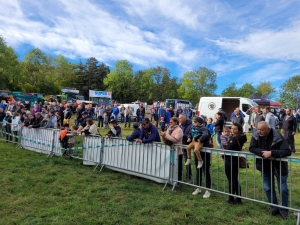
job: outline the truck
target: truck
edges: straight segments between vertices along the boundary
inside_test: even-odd
[[[201,97],[199,101],[198,110],[198,116],[205,115],[208,119],[209,117],[214,118],[214,115],[218,112],[220,108],[226,113],[228,120],[233,112],[238,106],[245,116],[244,120],[245,122],[244,127],[244,131],[248,131],[250,127],[248,123],[249,117],[250,116],[246,114],[246,112],[249,108],[257,106],[257,103],[248,98],[238,97]],[[227,121],[226,125],[229,126],[231,125],[231,121],[228,121]]]
[[[93,104],[99,104],[97,105],[104,104],[106,106],[111,106],[112,104],[112,92],[105,91],[89,90],[89,101]]]

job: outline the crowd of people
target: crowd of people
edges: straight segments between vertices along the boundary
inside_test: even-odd
[[[277,178],[282,206],[288,206],[288,188],[286,183],[288,175],[287,162],[283,161],[274,161],[274,159],[286,157],[296,152],[295,148],[294,137],[298,128],[298,114],[293,114],[292,110],[286,108],[282,116],[280,133],[276,129],[276,119],[268,106],[261,110],[259,106],[251,108],[245,113],[250,116],[248,121],[244,121],[245,115],[239,108],[234,109],[228,120],[226,113],[221,108],[211,119],[204,116],[195,117],[192,121],[193,114],[189,108],[183,109],[179,108],[175,111],[172,107],[166,108],[162,105],[151,109],[150,119],[145,116],[145,108],[141,103],[136,113],[137,117],[133,125],[132,135],[126,136],[126,140],[144,143],[159,142],[163,141],[167,145],[179,144],[187,147],[178,147],[178,181],[183,180],[183,160],[186,167],[186,181],[191,183],[193,174],[191,167],[192,159],[191,150],[194,150],[194,161],[196,169],[196,185],[200,186],[191,194],[196,195],[201,193],[202,177],[205,176],[205,185],[207,189],[202,198],[209,198],[212,182],[210,173],[211,161],[211,153],[199,150],[203,147],[212,147],[213,137],[216,136],[216,144],[219,149],[235,151],[242,151],[247,140],[247,136],[243,133],[243,125],[247,122],[251,127],[252,133],[249,151],[262,158],[256,159],[256,167],[262,174],[264,188],[269,202],[278,205],[274,184],[274,178]],[[92,134],[97,136],[99,127],[110,128],[104,138],[122,138],[122,130],[121,123],[130,128],[132,112],[129,106],[125,108],[122,104],[120,108],[116,103],[112,107],[101,104],[86,110],[84,103],[76,108],[75,117],[75,124],[71,126],[70,119],[73,113],[69,104],[63,103],[49,102],[45,101],[44,104],[35,103],[31,111],[29,103],[11,102],[7,105],[0,103],[0,121],[6,133],[12,133],[16,135],[20,126],[24,126],[32,129],[41,127],[48,128],[61,128],[60,139],[66,154],[72,156],[72,151],[67,149],[74,147],[74,137],[79,134],[83,136]],[[241,196],[241,187],[239,183],[239,157],[225,154],[223,158],[230,195],[226,201],[229,204],[242,204],[241,198],[232,196]],[[271,215],[281,214],[284,219],[288,219],[288,211],[277,206],[271,206]],[[228,121],[232,122],[231,129],[225,125]],[[12,136],[7,134],[6,139],[12,141]],[[122,123],[118,122],[120,113]],[[94,123],[93,119],[97,119],[98,125]]]

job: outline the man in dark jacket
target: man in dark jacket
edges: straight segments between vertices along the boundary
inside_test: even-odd
[[[130,136],[126,136],[126,140],[130,141],[134,141],[136,139],[140,137],[141,131],[139,127],[139,123],[135,122],[134,121],[133,126],[134,130]]]
[[[120,126],[118,125],[117,120],[113,119],[112,118],[109,122],[110,130],[105,136],[105,138],[122,138],[122,130]]]
[[[286,109],[286,114],[283,119],[282,122],[282,127],[281,132],[286,140],[287,140],[290,150],[294,153],[295,153],[295,145],[294,136],[296,133],[296,129],[297,125],[296,120],[291,111],[291,109]]]
[[[161,142],[159,133],[156,127],[150,122],[149,118],[145,118],[142,122],[143,129],[142,127],[141,133],[138,139],[136,139],[136,142],[146,143],[157,142]]]
[[[32,125],[29,125],[28,128],[39,128],[43,119],[43,117],[42,117],[40,112],[36,112],[34,115],[35,119]]]
[[[291,152],[285,139],[274,129],[270,128],[269,124],[264,121],[260,121],[257,126],[257,130],[253,132],[251,141],[249,149],[254,154],[264,158],[265,159],[256,159],[256,168],[262,173],[263,181],[263,185],[269,202],[275,204],[279,204],[276,195],[274,181],[274,176],[275,176],[279,185],[279,189],[281,193],[281,198],[280,196],[282,206],[288,207],[288,188],[286,183],[288,176],[288,165],[286,161],[278,161],[273,159],[279,158],[283,158],[291,155]],[[284,219],[288,219],[288,211],[275,206],[271,206],[271,215],[276,215],[280,213]]]
[[[224,121],[223,116],[221,112],[218,112],[216,115],[217,121],[214,123],[215,129],[216,138],[219,150],[220,149],[222,149],[221,140],[221,136],[223,129],[224,125]]]
[[[234,115],[231,120],[233,124],[235,123],[240,124],[243,128],[244,123],[244,119],[242,115],[241,117],[240,111],[237,109],[234,110]]]
[[[191,129],[192,125],[192,121],[188,119],[184,113],[180,113],[178,117],[180,124],[180,126],[183,131],[183,135],[182,144],[184,145],[188,145],[189,143],[187,142],[189,133]],[[188,183],[190,183],[192,178],[192,173],[191,166],[190,164],[186,166],[186,178]],[[184,148],[182,149],[185,162],[188,160],[186,148]],[[181,164],[181,168],[178,169],[178,173],[182,173],[182,164],[183,163],[179,163],[180,166]],[[182,178],[182,174],[181,174],[180,178]]]

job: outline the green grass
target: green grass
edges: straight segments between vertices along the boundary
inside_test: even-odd
[[[163,185],[154,182],[105,169],[101,173],[93,171],[93,167],[83,166],[80,160],[58,157],[51,157],[23,149],[17,149],[15,145],[0,141],[0,171],[1,175],[0,190],[0,224],[137,224],[261,224],[295,224],[295,218],[291,215],[291,220],[285,221],[279,216],[274,217],[267,215],[269,207],[263,204],[244,200],[242,205],[231,206],[225,203],[226,195],[214,193],[207,199],[202,199],[202,194],[197,196],[190,195],[194,191],[193,187],[182,185],[179,190],[172,191],[169,186],[162,192]],[[299,164],[292,167],[293,173],[292,177],[294,186],[293,193],[293,201],[297,203],[296,208],[300,208],[300,192],[299,187],[300,176]],[[223,166],[221,161],[219,165],[212,164],[212,172],[218,171],[222,173]],[[123,136],[130,134],[132,130],[127,128],[123,132]],[[296,146],[299,146],[299,138],[297,138]],[[100,130],[102,135],[107,131]]]

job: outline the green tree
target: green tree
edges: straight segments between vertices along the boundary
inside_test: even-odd
[[[249,98],[251,95],[256,93],[256,91],[254,87],[249,83],[245,83],[239,90],[239,95],[240,97],[244,97]]]
[[[195,104],[199,102],[199,98],[201,97],[208,96],[214,96],[217,88],[216,82],[217,74],[212,70],[210,70],[204,67],[199,67],[199,69],[197,70],[185,73],[182,78],[180,88],[178,89],[179,95],[181,98],[190,100],[193,104]]]
[[[21,77],[21,70],[20,65],[17,58],[18,58],[12,47],[7,46],[3,38],[0,35],[0,89],[4,89],[17,90],[22,86]]]
[[[276,91],[276,88],[272,86],[270,82],[264,81],[263,81],[257,86],[256,91],[256,93],[260,96],[264,95],[266,97],[270,99],[271,98],[275,95]]]
[[[300,98],[300,75],[295,75],[289,79],[283,84],[281,85],[281,89],[279,97],[279,102],[283,103],[284,105],[282,106],[287,107],[293,109],[297,108],[296,107],[297,98]]]
[[[232,83],[222,91],[222,96],[227,97],[234,97],[239,96],[240,92],[239,94],[239,91],[236,86],[236,83]]]
[[[111,91],[113,99],[117,100],[124,103],[130,101],[132,97],[131,94],[132,93],[134,84],[133,83],[134,78],[133,71],[133,66],[126,60],[120,60],[115,63],[115,65],[114,70],[110,71],[110,72],[104,79],[104,83],[106,87],[106,90]]]
[[[146,69],[144,70],[140,70],[135,73],[133,83],[136,84],[132,87],[133,89],[132,98],[130,101],[140,100],[144,102],[145,101],[149,103],[149,99],[153,99],[153,85],[154,87],[153,79],[152,77],[153,73],[152,69]]]

